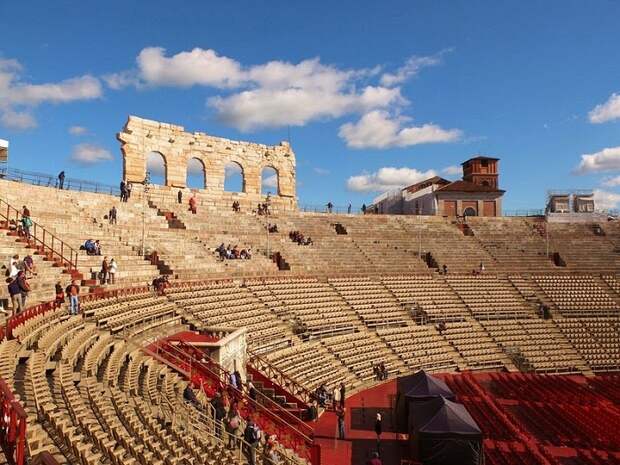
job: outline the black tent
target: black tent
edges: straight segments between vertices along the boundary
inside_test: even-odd
[[[429,400],[419,406],[427,419],[423,419],[419,414],[414,422],[416,426],[411,431],[411,442],[417,459],[427,465],[479,465],[483,463],[482,443],[483,437],[479,428],[464,406],[441,397]]]
[[[410,420],[410,411],[416,407],[410,408],[411,404],[417,405],[425,402],[431,399],[442,397],[449,399],[454,400],[455,396],[447,385],[440,379],[431,376],[423,370],[421,370],[412,375],[398,378],[397,385],[397,392],[395,410],[395,415],[397,431],[407,434],[410,430],[409,424]]]

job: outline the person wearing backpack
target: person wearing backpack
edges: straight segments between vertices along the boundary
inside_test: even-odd
[[[236,405],[233,404],[230,409],[228,415],[226,426],[226,430],[228,434],[228,442],[227,446],[231,449],[236,449],[239,445],[239,441],[238,434],[241,424],[241,417],[237,409]]]
[[[250,418],[244,432],[244,440],[248,445],[248,461],[249,465],[256,465],[256,453],[258,445],[260,441],[260,430],[258,426],[254,423],[254,421]]]

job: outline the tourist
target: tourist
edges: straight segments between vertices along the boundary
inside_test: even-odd
[[[116,225],[117,223],[117,211],[115,206],[112,206],[112,207],[109,212],[108,216],[109,220],[109,224],[113,224]]]
[[[230,373],[229,376],[229,382],[230,384],[235,390],[238,389],[237,380],[236,375],[235,377],[234,373]]]
[[[177,194],[177,198],[178,204],[182,204],[182,199],[183,195],[182,190],[179,189]]]
[[[35,265],[33,259],[32,255],[27,255],[24,259],[22,263],[23,263],[23,270],[26,274],[26,276],[29,272],[31,277],[36,275]]]
[[[189,208],[193,215],[197,213],[197,200],[195,192],[192,197],[189,200]]]
[[[267,439],[263,448],[263,465],[276,465],[280,464],[280,458],[277,449],[277,437],[274,435],[270,435]]]
[[[126,195],[125,202],[127,202],[130,198],[132,190],[132,183],[127,182],[126,185]]]
[[[326,208],[327,206],[327,211],[328,213],[332,213],[333,207],[333,203],[332,205],[331,201],[327,203]]]
[[[211,405],[213,406],[215,414],[215,434],[218,439],[221,439],[222,431],[222,422],[226,414],[222,397],[222,393],[218,391],[215,396],[211,401]]]
[[[327,391],[324,384],[322,384],[317,388],[316,392],[316,396],[320,407],[325,408],[327,399]]]
[[[381,362],[379,368],[379,369],[381,376],[381,380],[387,380],[388,376],[388,371],[386,367],[385,366],[384,362]]]
[[[55,288],[55,301],[57,305],[60,305],[65,303],[65,295],[61,284],[60,281],[56,283]]]
[[[336,385],[333,390],[332,395],[332,402],[334,410],[336,410],[339,405],[341,400],[340,397],[340,390],[338,385]]]
[[[446,275],[448,274],[448,268],[446,264],[444,264],[443,267],[443,274]]]
[[[247,385],[247,389],[249,397],[254,401],[258,400],[257,399],[257,391],[252,382],[250,381],[248,381]]]
[[[258,215],[263,215],[263,209],[262,204],[259,203],[257,207],[257,211],[256,211]]]
[[[227,447],[231,449],[237,448],[239,444],[239,431],[241,424],[241,417],[237,409],[236,405],[233,404],[229,410],[227,419],[226,424],[226,430],[228,434],[228,440]]]
[[[66,172],[62,171],[58,174],[58,188],[62,191],[64,187],[65,173]]]
[[[337,407],[336,409],[337,421],[338,439],[343,440],[345,439],[345,409],[341,407]]]
[[[365,204],[363,204],[361,208],[362,213],[365,214],[366,214],[366,212],[367,208]]]
[[[376,415],[374,429],[377,436],[377,442],[380,442],[381,438],[382,430],[382,418],[381,413],[378,412]]]
[[[479,267],[480,274],[483,274],[485,271],[485,267],[482,261],[481,260]]]
[[[111,284],[115,284],[115,276],[117,272],[118,268],[117,262],[113,257],[110,262],[108,271],[109,275],[109,283]]]
[[[244,440],[248,445],[248,449],[246,452],[248,456],[248,465],[256,465],[256,450],[260,442],[261,432],[258,426],[254,422],[251,416],[244,431]]]
[[[84,244],[81,248],[82,249],[86,251],[87,255],[94,255],[96,254],[95,241],[91,239],[87,239]]]
[[[30,217],[30,212],[26,205],[23,205],[22,210],[22,214],[21,212],[22,217]]]
[[[17,276],[20,270],[19,255],[15,255],[10,259],[9,270],[9,277],[12,278],[18,277]]]
[[[23,209],[21,221],[22,231],[23,229],[24,234],[29,241],[31,237],[30,228],[32,227],[33,223],[31,218],[30,217],[30,213],[28,209],[24,205]]]
[[[108,277],[109,268],[109,264],[106,255],[103,259],[101,266],[100,276],[101,284],[106,284]]]
[[[307,416],[308,414],[308,419],[311,421],[316,421],[318,418],[318,405],[316,399],[312,401],[312,402],[308,409]]]
[[[12,315],[14,316],[20,313],[23,309],[22,303],[21,290],[17,276],[10,280],[8,286],[8,290],[12,306]]]
[[[126,202],[127,200],[127,196],[126,183],[122,180],[120,183],[120,198],[121,202]]]
[[[24,272],[20,271],[15,279],[19,282],[18,283],[20,289],[22,310],[26,310],[26,303],[28,295],[31,289]]]
[[[239,371],[237,370],[236,369],[233,373],[236,379],[236,383],[238,387],[239,390],[241,390],[243,385],[241,375]]]
[[[65,292],[69,297],[70,306],[69,307],[70,311],[70,315],[77,315],[79,311],[79,296],[80,288],[77,284],[77,280],[73,280],[70,285],[66,288]]]
[[[345,401],[346,389],[345,385],[342,381],[340,384],[340,405],[344,410],[345,405]]]
[[[383,465],[382,462],[379,457],[379,453],[377,452],[373,452],[373,453],[370,460],[367,463],[367,465]]]
[[[101,256],[101,247],[100,242],[99,240],[95,240],[94,245],[95,255]]]
[[[350,214],[351,214],[351,211],[352,207],[351,203],[348,204],[347,213]]]

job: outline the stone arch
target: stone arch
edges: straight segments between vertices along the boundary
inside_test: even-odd
[[[463,215],[467,217],[472,216],[477,216],[477,212],[476,211],[473,207],[468,207],[464,209]]]
[[[233,160],[228,160],[224,166],[224,191],[229,192],[246,192],[246,186],[245,171],[243,165],[239,161]]]
[[[280,177],[278,169],[271,165],[264,165],[261,170],[261,194],[265,195],[270,192],[273,195],[279,195],[279,179]]]
[[[149,175],[151,184],[166,185],[168,184],[168,163],[165,155],[159,151],[150,151],[146,157],[146,168]]]
[[[186,169],[186,187],[190,188],[205,189],[207,188],[207,181],[206,168],[205,164],[203,160],[195,156],[188,158]]]

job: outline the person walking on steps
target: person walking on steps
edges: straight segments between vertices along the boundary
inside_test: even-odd
[[[340,407],[337,407],[336,412],[337,417],[338,439],[343,440],[345,439],[345,409]]]
[[[76,280],[73,280],[70,285],[66,289],[66,293],[69,297],[70,306],[69,304],[70,315],[77,315],[79,310],[79,296],[80,288],[78,285]]]
[[[179,189],[177,195],[178,204],[182,204],[182,199],[183,195],[182,190]]]

